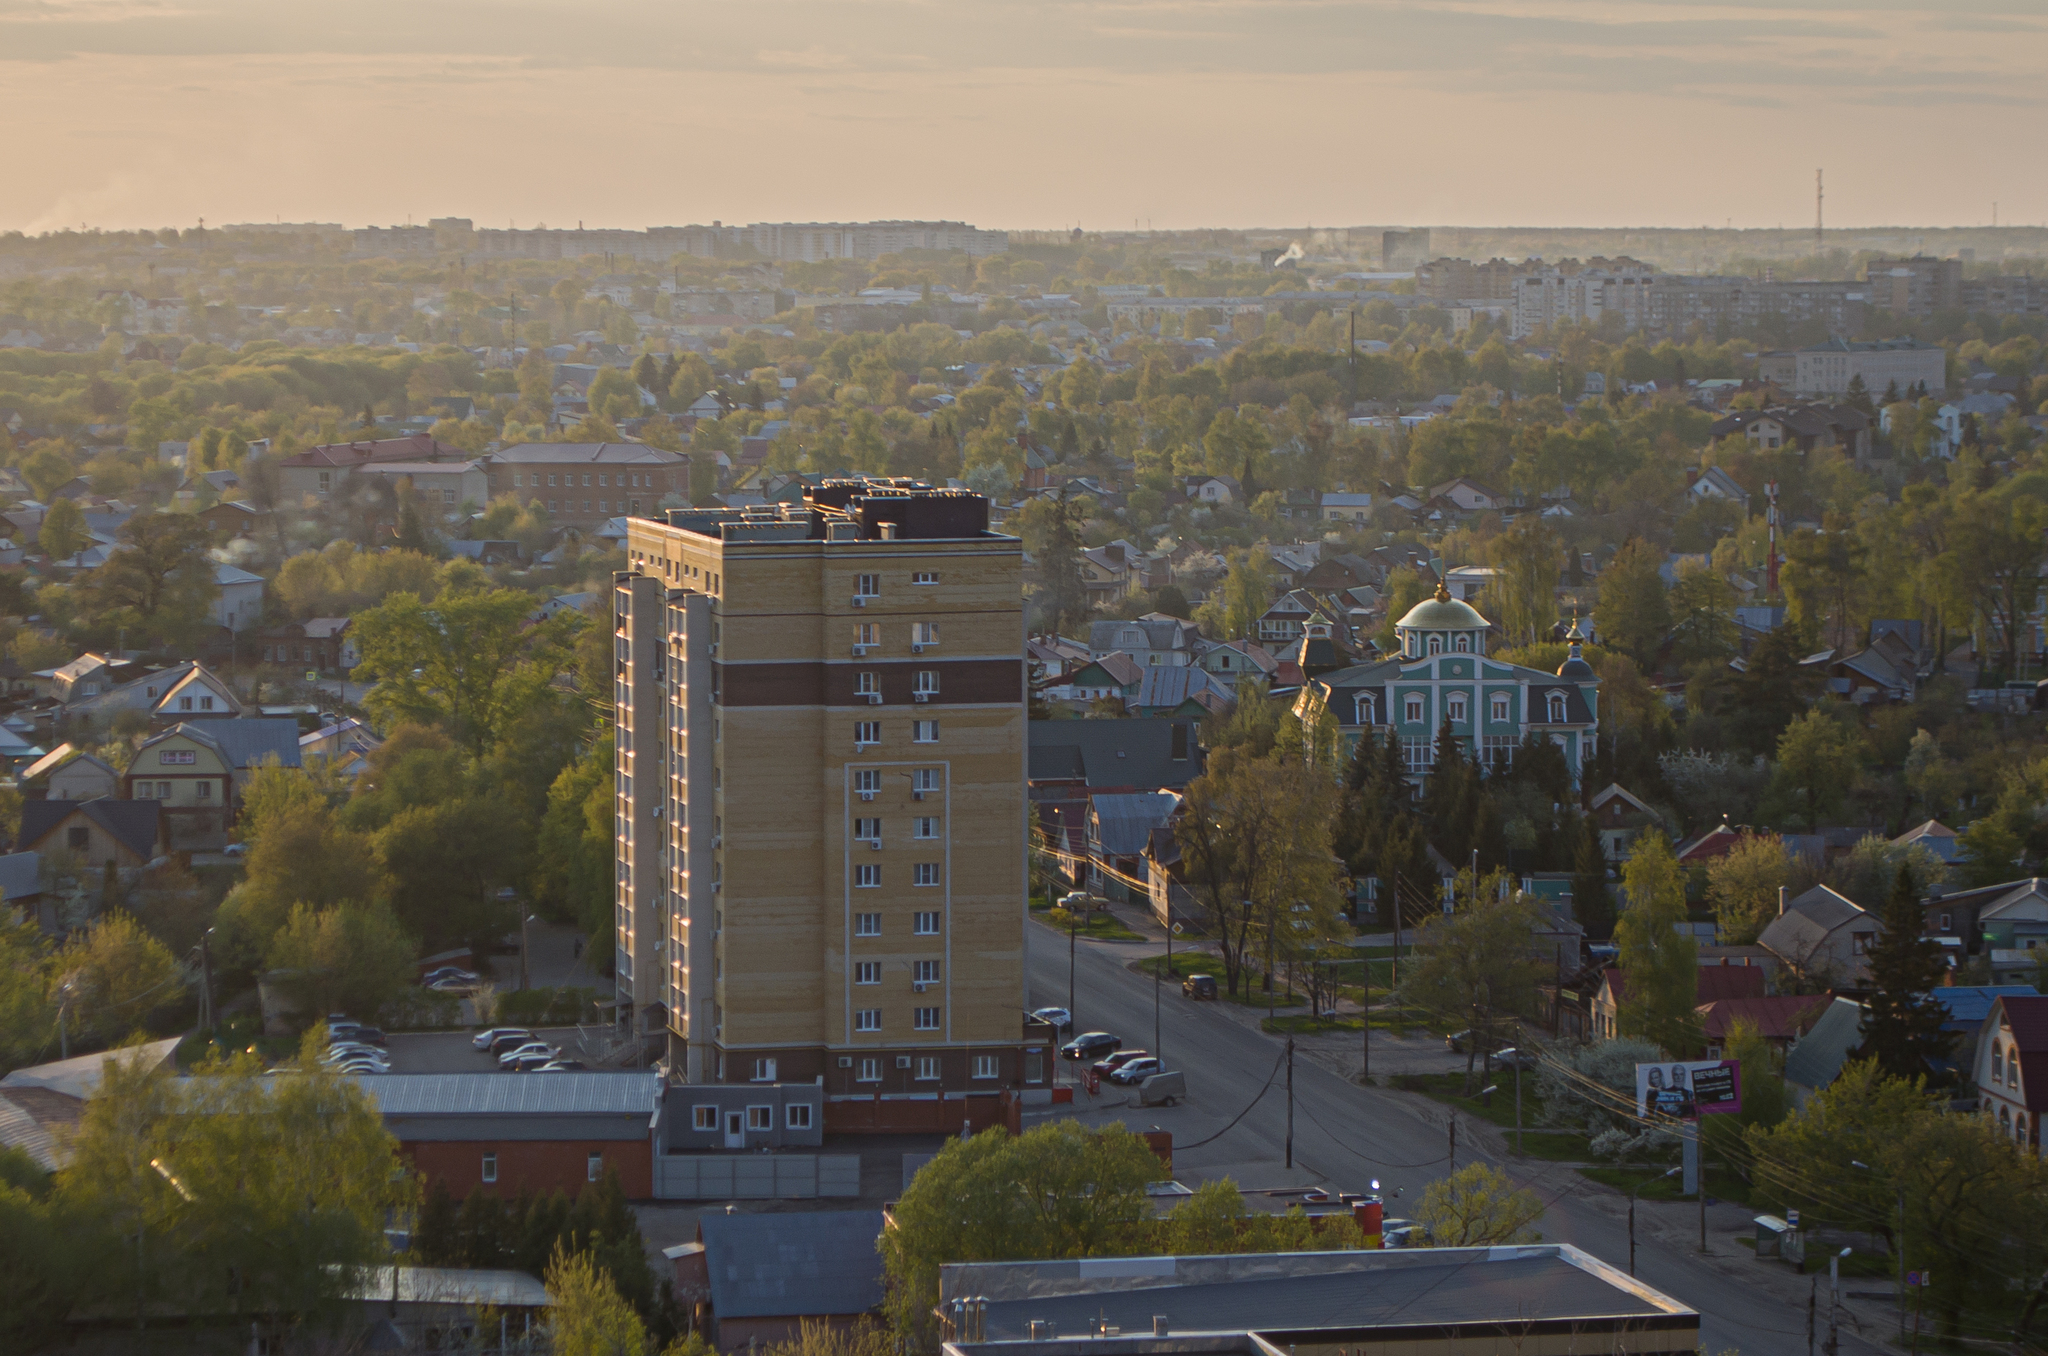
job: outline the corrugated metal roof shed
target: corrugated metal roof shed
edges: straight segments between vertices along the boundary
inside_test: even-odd
[[[636,1112],[652,1116],[661,1099],[662,1077],[656,1072],[594,1072],[585,1071],[522,1076],[492,1073],[362,1075],[359,1082],[385,1116],[476,1114],[575,1115]]]

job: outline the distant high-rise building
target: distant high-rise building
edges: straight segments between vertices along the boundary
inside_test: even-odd
[[[854,479],[811,486],[802,502],[751,509],[683,509],[627,521],[629,570],[616,575],[617,770],[616,990],[623,1020],[637,1033],[666,1032],[669,1067],[692,1082],[823,1082],[828,1099],[977,1092],[1051,1083],[1050,1046],[1025,1040],[1022,959],[1026,873],[1024,646],[1021,543],[989,531],[983,496],[903,482]]]
[[[1935,258],[1917,255],[1909,258],[1872,260],[1866,267],[1865,281],[1871,304],[1899,315],[1922,316],[1945,310],[1960,309],[1964,260]]]

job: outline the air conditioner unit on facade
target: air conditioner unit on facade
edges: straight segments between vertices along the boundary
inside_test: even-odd
[[[915,993],[921,994],[926,992],[928,986],[926,982],[914,982],[913,987]]]
[[[882,850],[883,846],[883,842],[879,839],[869,840],[872,850]]]
[[[718,642],[714,642],[707,646],[707,654],[711,657],[716,657],[718,653],[719,647]]]
[[[853,607],[865,607],[867,599],[863,596],[857,595],[850,600]]]
[[[913,693],[913,700],[917,703],[928,703],[934,694],[930,692],[921,691]]]
[[[896,1067],[900,1069],[907,1069],[911,1067],[911,1057],[899,1055],[896,1059]]]
[[[913,654],[921,654],[924,648],[923,644],[919,643],[911,645],[911,650]]]
[[[862,801],[867,802],[871,802],[875,800],[878,793],[873,791],[863,791],[858,793]]]
[[[878,692],[865,693],[867,700],[870,705],[878,705],[883,703],[883,695]]]
[[[841,1056],[838,1060],[838,1067],[844,1069],[852,1067],[852,1058],[848,1056]]]
[[[871,647],[865,644],[855,644],[851,647],[853,657],[858,658],[865,657],[868,653]]]
[[[923,789],[913,790],[913,801],[924,801],[926,793]]]

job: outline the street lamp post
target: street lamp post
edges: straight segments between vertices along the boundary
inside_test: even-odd
[[[1895,1177],[1898,1214],[1898,1230],[1895,1241],[1895,1250],[1897,1254],[1897,1307],[1899,1336],[1903,1340],[1905,1336],[1905,1237],[1906,1223],[1903,1181]],[[1860,1160],[1852,1160],[1852,1167],[1876,1175],[1877,1170]]]
[[[529,986],[529,965],[528,961],[529,945],[529,925],[538,920],[535,914],[522,915],[521,926],[520,974],[520,989],[524,992]]]
[[[1683,1168],[1674,1167],[1662,1173],[1659,1177],[1640,1182],[1630,1189],[1629,1198],[1628,1217],[1629,1275],[1633,1278],[1636,1274],[1635,1217],[1637,1196],[1640,1190],[1651,1182],[1665,1180],[1679,1173]]]

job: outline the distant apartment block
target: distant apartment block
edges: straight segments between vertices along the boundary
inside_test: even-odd
[[[1513,298],[1517,280],[1538,265],[1495,258],[1482,263],[1452,258],[1441,258],[1416,268],[1416,294],[1437,301],[1508,301]]]
[[[858,478],[812,486],[803,502],[746,509],[690,509],[628,520],[629,570],[615,576],[617,768],[616,997],[633,1032],[666,1034],[668,1067],[693,1083],[821,1082],[828,1100],[956,1095],[1051,1083],[1050,1048],[1024,1041],[1022,956],[1026,873],[1024,646],[1021,543],[991,532],[982,495]]]
[[[534,443],[505,448],[487,458],[489,499],[510,493],[520,502],[543,504],[554,523],[588,530],[618,516],[653,511],[670,495],[688,496],[691,460],[688,456],[636,443]]]
[[[1910,258],[1873,260],[1866,267],[1865,280],[1872,304],[1901,316],[1927,316],[1939,311],[1958,309],[1962,304],[1963,260],[1915,256]]]
[[[1946,351],[1939,346],[1908,338],[1855,343],[1837,338],[1822,344],[1759,355],[1759,377],[1799,396],[1847,395],[1854,379],[1860,376],[1871,398],[1879,399],[1893,383],[1903,393],[1924,382],[1928,392],[1939,393],[1946,389]]]
[[[736,257],[808,262],[834,258],[873,259],[881,255],[916,249],[964,253],[977,258],[1007,251],[1007,233],[950,221],[884,221],[861,223],[757,223],[728,227],[715,220],[711,225],[659,226],[639,230],[604,228],[477,228],[467,219],[443,218],[421,227],[365,228],[352,232],[354,253],[392,255],[433,254],[438,247],[494,258],[575,259],[594,254],[613,254],[645,263],[661,263],[681,253],[704,258]]]

